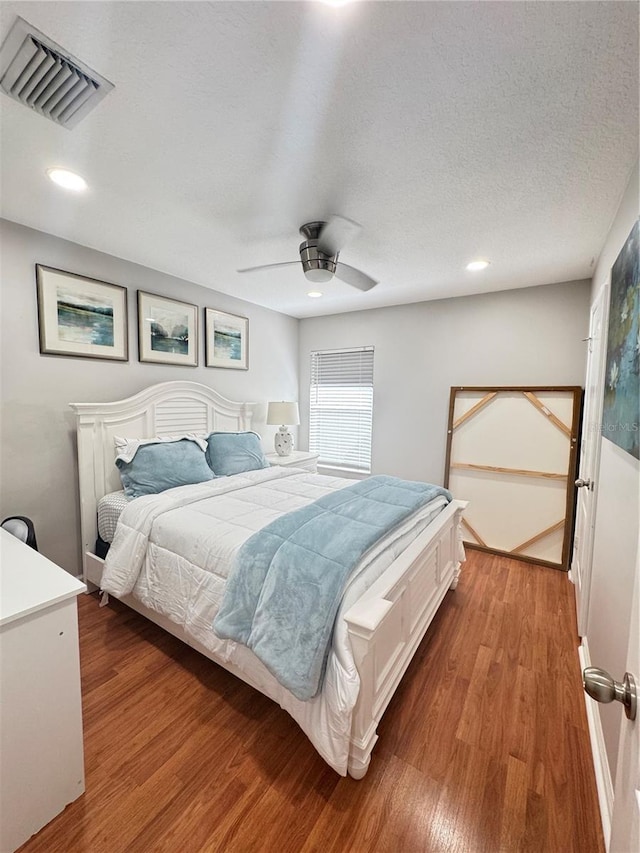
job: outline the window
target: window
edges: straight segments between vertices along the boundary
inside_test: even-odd
[[[309,447],[311,452],[319,453],[319,465],[367,473],[371,472],[371,453],[373,398],[373,346],[353,349],[311,352],[311,359]]]

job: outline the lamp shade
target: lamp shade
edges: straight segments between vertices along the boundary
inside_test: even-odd
[[[279,402],[269,402],[268,407],[266,424],[270,425],[298,425],[300,422],[298,406],[298,402],[288,402],[283,401]]]

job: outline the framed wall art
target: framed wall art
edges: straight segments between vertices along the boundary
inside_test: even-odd
[[[212,309],[205,308],[205,366],[248,370],[248,318]]]
[[[71,273],[36,264],[36,273],[40,353],[46,354],[128,361],[127,288]]]
[[[198,366],[197,326],[198,312],[197,306],[155,294],[138,291],[138,329],[139,361],[144,362],[191,366]]]
[[[640,458],[640,224],[636,222],[611,270],[611,292],[608,328],[602,433],[609,440],[637,459]]]

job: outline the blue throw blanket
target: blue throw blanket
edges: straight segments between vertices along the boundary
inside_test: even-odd
[[[213,624],[216,635],[247,645],[282,684],[301,700],[310,699],[320,691],[336,615],[347,580],[366,551],[395,526],[422,506],[441,494],[451,501],[451,494],[441,487],[384,476],[374,476],[324,496],[311,504],[281,517],[250,537],[241,548],[229,579],[222,604]]]

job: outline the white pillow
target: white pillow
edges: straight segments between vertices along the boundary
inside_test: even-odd
[[[167,442],[175,442],[184,439],[194,441],[204,451],[208,449],[207,439],[207,435],[191,433],[187,434],[139,439],[126,438],[115,436],[114,441],[116,452],[116,458],[126,463],[130,463],[133,459],[138,449],[143,445]]]

